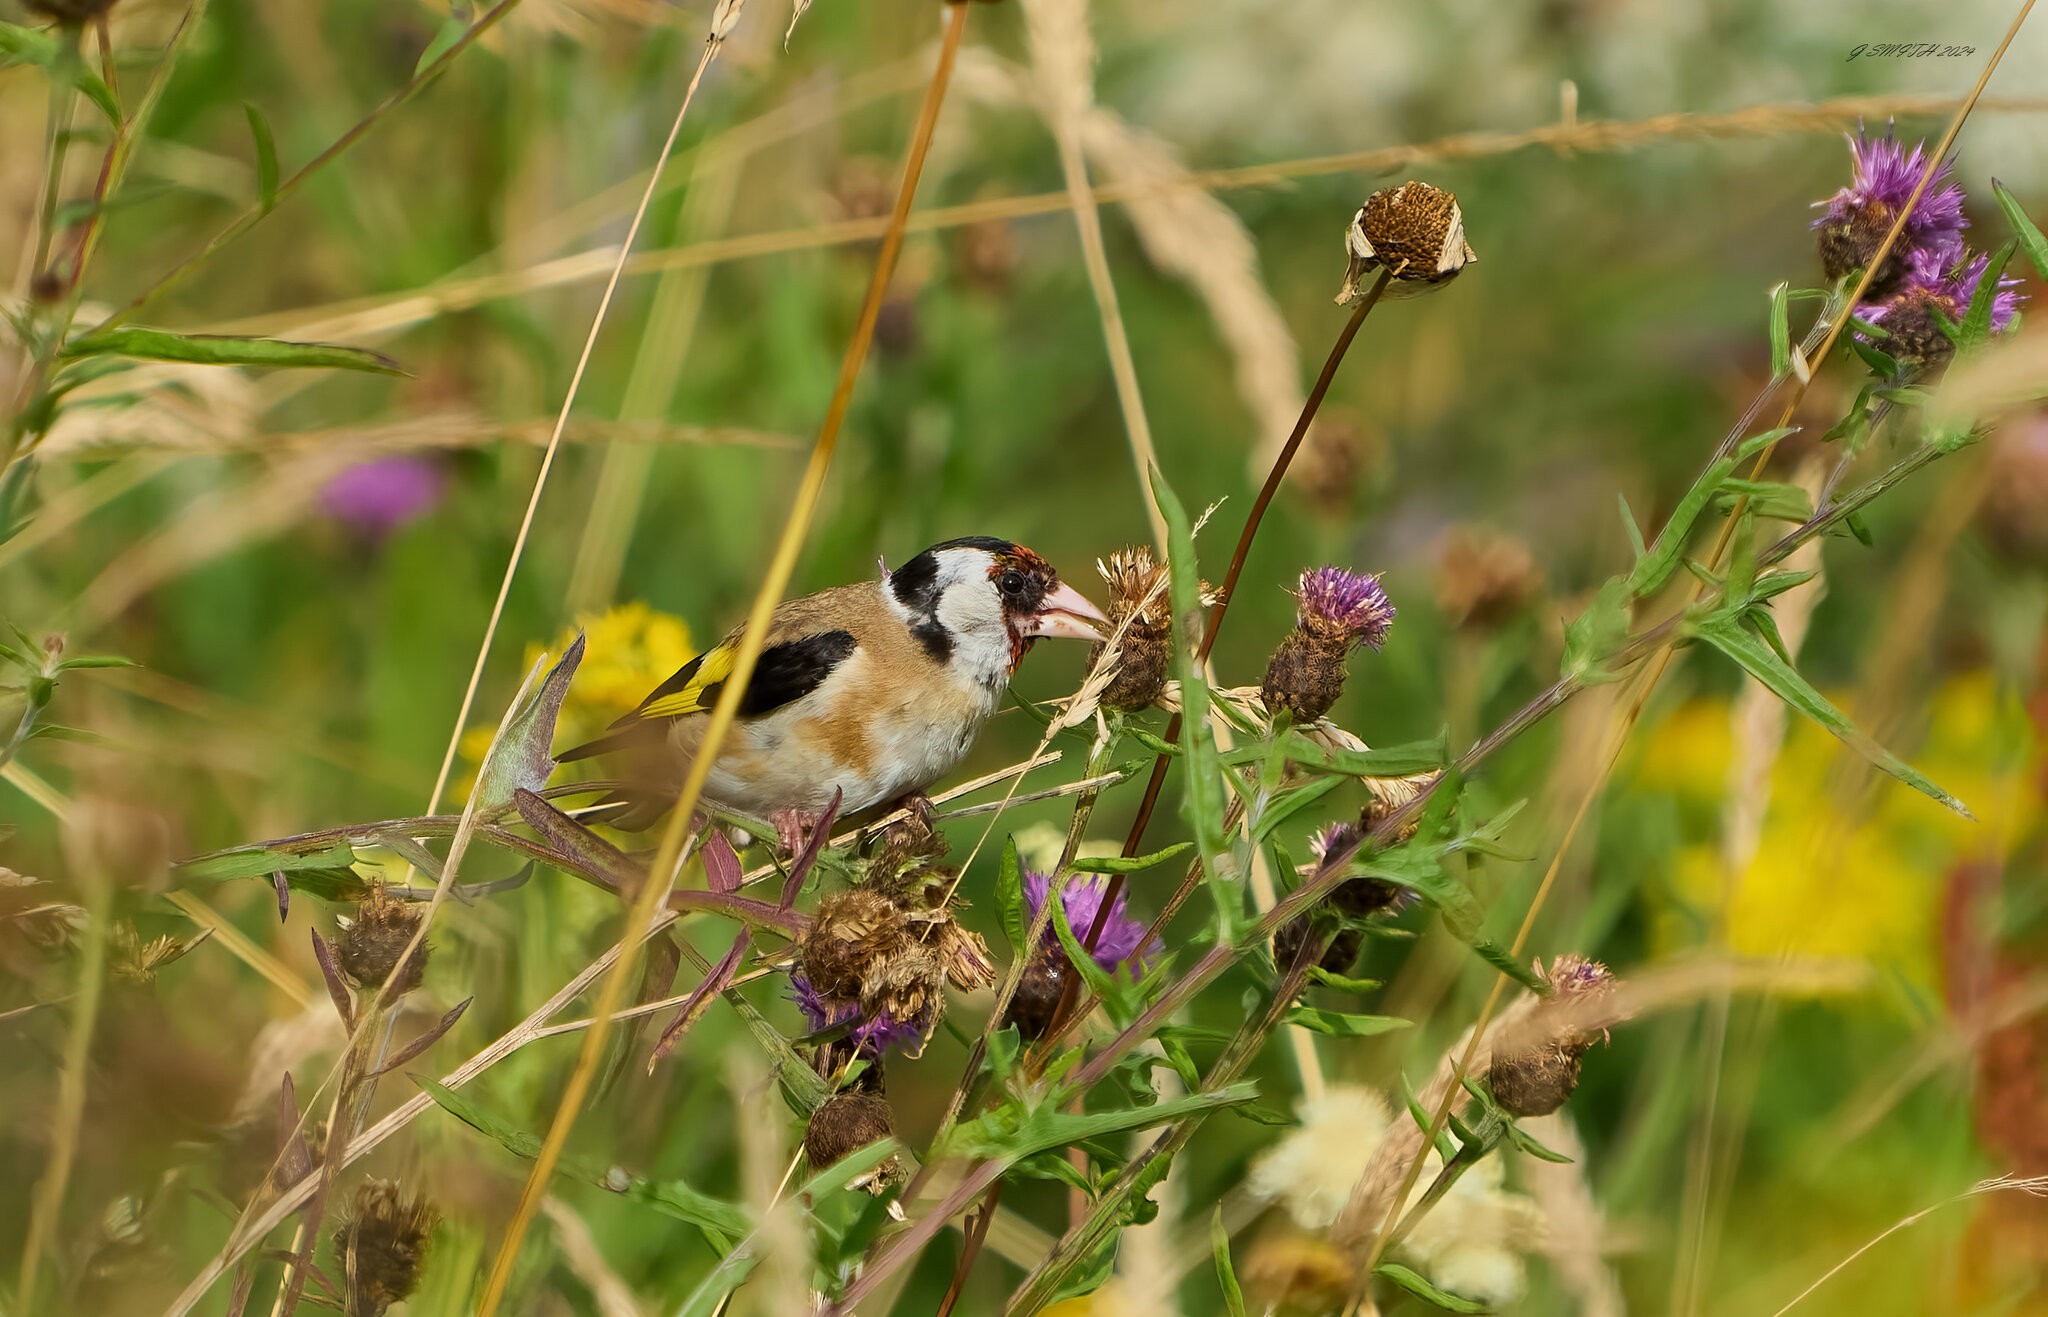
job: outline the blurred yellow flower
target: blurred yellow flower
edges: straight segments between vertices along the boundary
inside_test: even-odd
[[[529,669],[545,654],[558,657],[581,631],[586,637],[586,652],[561,709],[555,742],[558,747],[576,744],[601,734],[612,722],[637,707],[647,694],[696,655],[688,624],[679,617],[656,611],[640,601],[619,605],[600,615],[581,616],[546,649],[529,643],[523,665]],[[464,757],[471,765],[480,765],[497,727],[495,721],[466,730],[460,746]],[[465,795],[475,778],[473,767],[461,787]]]
[[[1936,984],[1940,902],[1947,875],[1956,862],[2007,845],[2041,814],[2042,753],[2016,693],[2000,689],[1994,674],[1984,670],[1951,677],[1925,703],[1925,736],[1898,749],[1919,771],[1968,805],[1978,818],[1969,820],[1880,775],[1867,793],[1846,767],[1855,755],[1811,721],[1793,716],[1772,774],[1771,799],[1754,859],[1730,882],[1720,850],[1719,829],[1678,852],[1671,886],[1685,908],[1660,920],[1660,942],[1666,952],[1688,948],[1723,901],[1729,950],[1755,956],[1842,957],[1868,961],[1928,990]],[[1729,700],[1691,700],[1658,728],[1637,765],[1635,784],[1695,806],[1718,805],[1726,797],[1733,740]]]

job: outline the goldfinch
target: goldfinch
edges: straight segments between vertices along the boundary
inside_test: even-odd
[[[708,802],[777,822],[822,811],[839,792],[844,814],[919,796],[965,757],[1025,654],[1039,636],[1099,640],[1106,616],[1030,549],[991,536],[969,536],[933,545],[878,580],[838,587],[780,604],[771,616],[763,650],[704,790]],[[634,756],[612,823],[630,830],[647,826],[668,809],[702,738],[739,646],[736,629],[662,683],[604,737],[561,754],[565,761],[624,751]]]

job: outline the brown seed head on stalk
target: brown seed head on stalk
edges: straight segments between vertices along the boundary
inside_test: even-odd
[[[1551,986],[1551,995],[1536,1008],[1524,1026],[1503,1037],[1494,1052],[1486,1081],[1499,1107],[1515,1116],[1541,1116],[1557,1111],[1577,1088],[1583,1056],[1595,1041],[1605,1041],[1606,1029],[1591,1030],[1588,1022],[1596,1016],[1591,1008],[1614,991],[1615,979],[1603,964],[1572,954],[1555,957],[1548,967],[1538,964],[1537,973]]]
[[[1451,626],[1463,629],[1485,630],[1495,628],[1523,611],[1543,587],[1543,577],[1526,542],[1482,527],[1462,526],[1449,530],[1438,540],[1436,593],[1439,609]]]
[[[394,1304],[410,1296],[419,1284],[431,1235],[440,1215],[423,1196],[405,1194],[393,1180],[366,1179],[356,1192],[347,1216],[333,1238],[345,1280],[345,1317],[380,1317]]]
[[[1453,194],[1426,183],[1414,180],[1373,193],[1355,215],[1345,235],[1348,263],[1344,284],[1335,301],[1342,306],[1363,295],[1382,268],[1391,272],[1385,297],[1416,296],[1447,284],[1477,258],[1465,236],[1460,208]]]
[[[1131,545],[1096,563],[1108,590],[1107,612],[1112,636],[1121,628],[1115,674],[1099,698],[1101,705],[1131,712],[1151,706],[1163,692],[1172,663],[1172,616],[1167,582],[1168,568],[1157,562],[1147,547]],[[1213,605],[1218,595],[1205,580],[1198,587],[1203,608]],[[1090,664],[1099,660],[1106,643],[1091,652]]]
[[[813,1171],[821,1170],[874,1143],[893,1137],[892,1111],[886,1098],[875,1092],[848,1090],[832,1095],[813,1112],[805,1128],[804,1149]],[[902,1175],[902,1167],[893,1155],[852,1182],[852,1186],[879,1194]]]
[[[374,884],[358,906],[355,918],[341,934],[336,955],[342,969],[361,990],[381,989],[397,967],[398,959],[410,943],[422,917],[418,905],[390,895],[382,884]],[[412,991],[422,982],[430,947],[424,941],[409,959],[394,992],[400,994]]]
[[[1323,717],[1343,693],[1348,655],[1359,645],[1377,650],[1383,644],[1396,612],[1374,576],[1354,573],[1333,566],[1304,571],[1299,582],[1297,624],[1269,658],[1260,697],[1271,714],[1288,713],[1299,724],[1311,724]]]
[[[875,971],[877,966],[902,940],[907,928],[907,914],[894,902],[878,892],[863,887],[849,889],[824,897],[800,946],[803,975],[817,991],[831,997],[859,998],[863,984]]]
[[[1284,977],[1314,929],[1314,921],[1310,915],[1302,915],[1281,926],[1272,937],[1272,951],[1277,968]],[[1345,975],[1355,963],[1363,946],[1363,934],[1359,929],[1346,927],[1338,930],[1316,965],[1328,973]]]

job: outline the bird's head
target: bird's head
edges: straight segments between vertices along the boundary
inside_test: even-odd
[[[1048,562],[1028,548],[992,537],[974,536],[946,541],[928,548],[892,572],[884,568],[886,592],[920,641],[940,661],[964,661],[1009,676],[1037,637],[1099,640],[1109,621],[1095,605],[1062,581]]]

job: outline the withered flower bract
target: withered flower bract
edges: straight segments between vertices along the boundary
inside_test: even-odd
[[[1348,263],[1345,280],[1336,300],[1342,306],[1363,295],[1381,268],[1391,271],[1384,297],[1414,296],[1445,285],[1478,259],[1466,238],[1460,207],[1452,193],[1413,179],[1399,186],[1374,192],[1357,211],[1345,235]]]
[[[422,1195],[406,1194],[394,1180],[366,1179],[356,1192],[347,1216],[333,1238],[346,1282],[346,1317],[380,1317],[394,1304],[410,1296],[419,1284],[431,1235],[440,1215]]]
[[[336,953],[341,967],[360,989],[371,990],[382,988],[397,967],[399,958],[417,931],[423,914],[415,904],[389,894],[383,885],[377,883],[360,902],[353,920],[340,936]],[[393,991],[401,995],[418,987],[423,979],[429,948],[424,940],[408,961]]]

